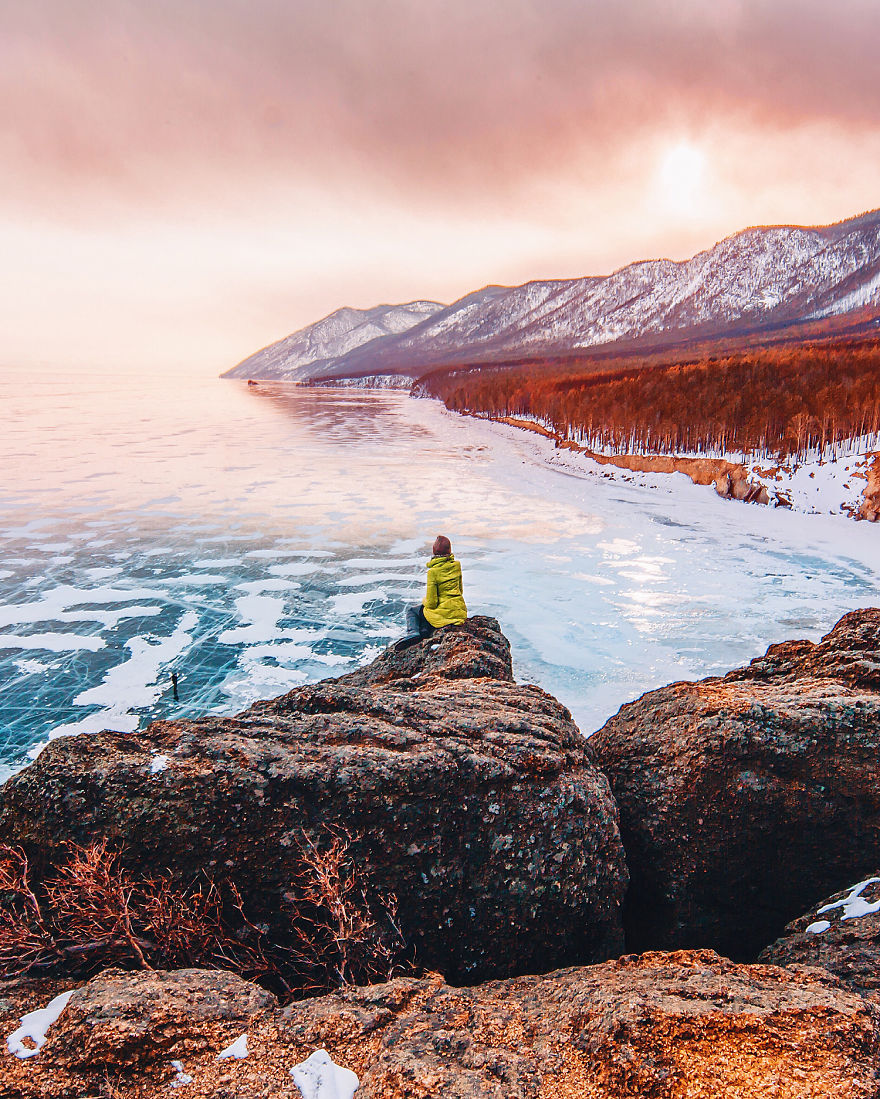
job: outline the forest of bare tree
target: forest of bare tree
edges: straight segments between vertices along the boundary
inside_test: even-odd
[[[604,453],[718,454],[735,453],[805,457],[834,453],[861,438],[865,449],[880,445],[880,340],[866,339],[748,349],[719,356],[646,365],[632,358],[602,369],[592,360],[565,363],[536,361],[491,369],[453,368],[422,379],[424,389],[454,410],[497,418],[512,417],[537,421],[562,438]]]

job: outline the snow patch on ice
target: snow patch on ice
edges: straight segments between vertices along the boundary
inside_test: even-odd
[[[402,575],[398,573],[382,572],[374,572],[357,576],[345,577],[338,581],[339,587],[351,587],[363,584],[395,584],[410,587],[416,582],[412,572],[408,575]]]
[[[171,585],[184,587],[189,586],[216,585],[225,585],[229,583],[229,578],[221,574],[207,573],[197,574],[184,574],[177,577],[167,578],[165,582]]]
[[[382,589],[372,588],[363,592],[349,592],[330,596],[329,603],[335,616],[346,617],[352,617],[363,613],[367,603],[386,599],[386,592]]]
[[[356,569],[374,569],[378,567],[385,568],[398,566],[412,568],[414,561],[413,555],[417,555],[421,550],[424,554],[428,552],[423,539],[413,540],[416,544],[411,554],[405,557],[396,558],[392,556],[376,558],[352,558],[341,562],[342,567]]]
[[[7,1046],[10,1052],[21,1059],[27,1059],[37,1054],[46,1042],[48,1030],[58,1019],[75,990],[72,989],[56,996],[43,1008],[28,1013],[20,1018],[20,1026],[7,1037]],[[23,1044],[27,1040],[34,1042],[33,1048]]]
[[[248,644],[282,638],[285,632],[276,625],[284,612],[285,602],[284,598],[253,594],[249,594],[234,600],[238,616],[248,624],[225,630],[219,635],[218,640],[221,644]]]
[[[51,670],[51,666],[40,661],[31,659],[22,659],[15,661],[16,668],[24,675],[39,674]]]
[[[268,571],[272,574],[278,576],[303,576],[314,573],[324,573],[335,570],[310,562],[288,562],[290,563],[272,565],[268,567]]]
[[[113,712],[126,712],[132,709],[149,706],[158,698],[164,688],[157,682],[160,670],[183,652],[192,641],[191,632],[198,623],[198,615],[192,611],[186,611],[171,635],[162,639],[147,635],[132,638],[124,644],[131,654],[129,659],[111,669],[100,684],[77,695],[74,701],[75,705],[103,705]]]
[[[278,592],[294,590],[301,588],[299,582],[280,579],[264,579],[242,582],[235,585],[235,589],[251,594],[259,594],[263,592],[269,592],[273,591]]]
[[[129,659],[110,669],[99,684],[78,694],[72,702],[77,706],[101,706],[101,710],[78,721],[57,726],[49,732],[49,740],[64,736],[102,731],[109,728],[123,732],[131,732],[137,728],[140,720],[134,710],[151,706],[166,688],[160,677],[163,670],[183,653],[192,642],[192,633],[198,622],[198,614],[187,610],[170,636],[161,639],[151,636],[137,636],[124,643],[130,654]],[[45,745],[40,745],[29,753],[33,757]]]
[[[305,1061],[291,1068],[290,1073],[304,1099],[352,1099],[359,1085],[359,1079],[353,1071],[335,1064],[326,1050],[320,1049],[311,1054]]]
[[[99,607],[112,604],[129,603],[136,599],[155,598],[156,592],[145,588],[121,589],[106,587],[98,587],[93,589],[62,585],[47,592],[38,600],[28,603],[3,605],[0,609],[0,623],[1,627],[48,622],[97,622],[110,628],[115,627],[123,618],[140,617],[158,614],[162,608],[154,606],[138,606],[120,607],[113,611],[93,609],[95,604]]]
[[[270,549],[251,550],[245,555],[249,558],[260,560],[273,560],[281,558],[324,558],[334,556],[330,551],[318,550],[309,550],[286,548],[281,545]]]

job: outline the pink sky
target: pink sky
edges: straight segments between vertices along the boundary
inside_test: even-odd
[[[617,0],[48,0],[0,0],[0,367],[196,370],[217,374],[256,349],[341,306],[426,298],[448,301],[488,283],[605,273],[632,260],[664,256],[682,258],[749,224],[831,222],[880,205],[880,92],[875,55],[880,36],[880,5],[871,0]]]

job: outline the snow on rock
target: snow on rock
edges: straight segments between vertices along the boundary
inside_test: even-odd
[[[840,920],[847,920],[877,913],[880,909],[880,899],[872,903],[864,899],[861,894],[868,885],[880,882],[880,877],[870,877],[852,887],[850,893],[845,897],[822,907],[816,911],[820,915],[838,908],[844,909]]]
[[[671,456],[637,452],[634,459],[657,459],[660,465],[674,460],[691,460],[727,462],[742,466],[747,484],[764,488],[772,506],[784,507],[800,514],[827,514],[846,517],[859,517],[871,465],[880,454],[880,440],[874,435],[866,435],[837,444],[823,453],[783,457],[737,452],[704,453],[680,451]],[[566,447],[556,448],[552,438],[542,437],[546,425],[519,418],[513,423],[485,421],[495,433],[536,429],[534,447],[548,467],[577,475],[629,482],[644,487],[671,491],[673,475],[667,472],[631,469],[630,455],[618,455],[620,464],[601,464],[586,452]]]
[[[241,1059],[245,1058],[249,1055],[249,1051],[247,1043],[247,1033],[244,1033],[237,1039],[217,1055],[217,1060],[226,1059]]]
[[[330,387],[339,388],[370,389],[409,389],[414,383],[416,379],[410,375],[402,374],[375,374],[363,376],[350,377],[342,376],[334,376],[321,380],[320,384]]]
[[[353,1071],[335,1064],[327,1051],[320,1049],[311,1054],[305,1061],[291,1068],[290,1072],[304,1099],[352,1099],[359,1085],[359,1079]]]
[[[48,1029],[58,1019],[75,990],[71,989],[56,996],[43,1008],[28,1013],[21,1017],[19,1028],[7,1037],[7,1046],[10,1052],[21,1059],[29,1058],[37,1054],[45,1043]],[[24,1040],[31,1040],[34,1044],[33,1048],[25,1045]]]
[[[748,479],[766,486],[772,503],[781,503],[795,511],[807,514],[833,514],[858,515],[866,482],[866,469],[873,456],[872,445],[876,447],[876,440],[864,438],[851,441],[845,453],[817,455],[805,460],[789,457],[779,460],[749,457],[742,459],[746,467]]]
[[[157,755],[152,758],[150,766],[150,773],[154,775],[159,774],[167,768],[169,760],[169,756],[162,754],[164,755]]]
[[[810,934],[819,934],[827,930],[831,926],[829,921],[825,920],[821,920],[810,924],[805,930],[805,933]]]
[[[193,1078],[188,1074],[184,1070],[182,1062],[174,1059],[171,1063],[171,1067],[175,1070],[176,1074],[175,1078],[171,1082],[170,1087],[175,1088],[187,1085],[193,1082]]]

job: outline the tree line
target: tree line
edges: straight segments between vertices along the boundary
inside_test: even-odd
[[[541,424],[562,438],[603,453],[719,454],[732,453],[792,456],[801,459],[833,455],[861,440],[860,450],[880,446],[880,340],[863,339],[834,343],[810,343],[750,349],[717,356],[705,355],[695,360],[643,365],[636,359],[622,359],[611,369],[588,359],[566,363],[537,360],[508,367],[447,369],[422,379],[422,388],[452,410],[496,418],[525,418]]]

